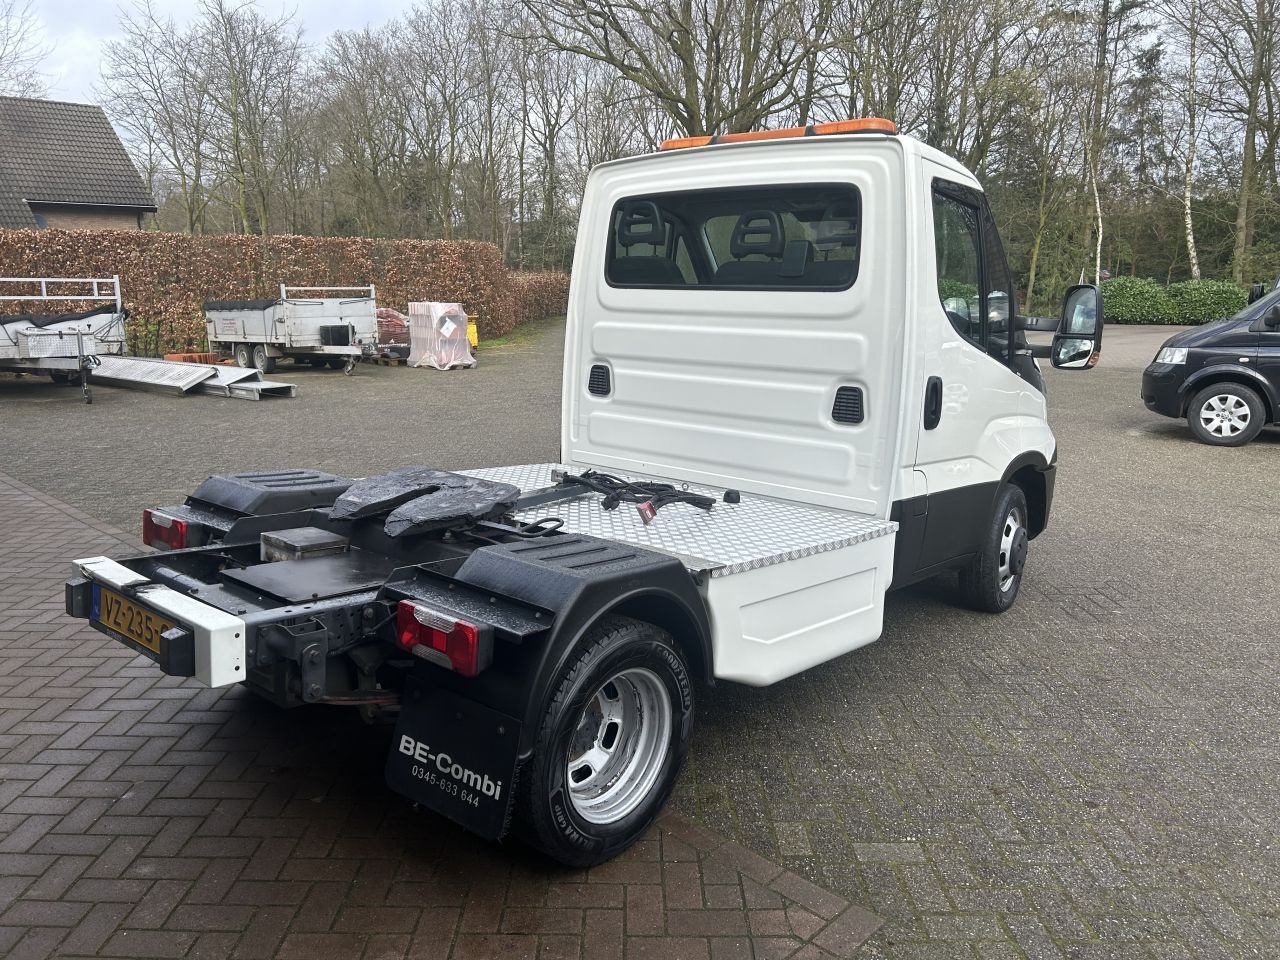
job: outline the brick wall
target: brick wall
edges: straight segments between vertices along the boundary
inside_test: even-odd
[[[62,206],[57,205],[31,204],[33,212],[43,217],[47,228],[79,231],[98,230],[125,230],[136,231],[140,229],[140,215],[136,210],[115,208]]]

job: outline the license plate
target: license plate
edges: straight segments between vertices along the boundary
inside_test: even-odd
[[[107,588],[95,585],[90,619],[159,655],[161,651],[161,635],[175,626],[174,622]]]

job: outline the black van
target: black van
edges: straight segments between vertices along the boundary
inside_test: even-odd
[[[1257,436],[1265,424],[1280,420],[1280,287],[1230,318],[1200,326],[1169,338],[1143,373],[1141,396],[1149,409],[1166,416],[1187,419],[1194,437],[1204,443],[1222,446],[1242,446]]]

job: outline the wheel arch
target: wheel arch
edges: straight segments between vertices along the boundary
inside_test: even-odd
[[[1180,401],[1180,416],[1185,417],[1189,415],[1191,399],[1201,390],[1218,383],[1233,383],[1250,388],[1260,395],[1263,402],[1266,422],[1273,423],[1277,421],[1277,411],[1280,406],[1270,384],[1265,377],[1256,370],[1239,365],[1219,365],[1203,368],[1187,378],[1182,385]]]
[[[1051,497],[1050,485],[1046,475],[1052,464],[1038,451],[1031,451],[1023,454],[1013,460],[1006,469],[1001,482],[1019,486],[1027,500],[1029,537],[1033,539],[1046,529]]]
[[[694,615],[685,604],[669,594],[657,592],[648,592],[627,598],[601,612],[599,616],[617,615],[652,623],[667,631],[673,638],[688,662],[691,672],[708,683],[714,683],[714,666],[710,632],[704,619]]]

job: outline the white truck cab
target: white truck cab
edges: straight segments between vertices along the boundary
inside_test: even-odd
[[[1045,528],[1052,500],[1056,454],[1040,372],[1017,322],[1015,286],[980,184],[960,163],[875,119],[768,133],[674,141],[660,154],[622,159],[594,168],[585,191],[571,286],[563,388],[562,455],[568,465],[716,487],[880,522],[889,534],[762,568],[731,590],[712,578],[705,589],[716,640],[715,675],[754,684],[771,683],[878,637],[885,591],[959,567],[967,601],[984,610],[1003,611],[1015,600],[1030,541]],[[1096,290],[1078,287],[1071,296],[1077,336],[1060,338],[1055,362],[1087,369],[1098,357],[1102,318]]]
[[[874,118],[790,130],[671,142],[660,154],[608,162],[591,172],[583,203],[567,316],[560,461],[450,472],[417,465],[353,480],[305,468],[212,475],[182,505],[144,511],[144,541],[161,552],[122,559],[82,558],[66,588],[67,611],[155,662],[162,671],[219,687],[239,682],[284,708],[326,703],[397,712],[385,773],[391,789],[492,839],[514,831],[559,862],[580,867],[607,860],[643,835],[671,794],[693,732],[695,679],[769,685],[878,638],[888,589],[957,568],[965,601],[983,611],[1007,610],[1017,596],[1031,541],[1047,525],[1057,453],[1035,355],[1066,369],[1088,369],[1098,360],[1103,316],[1095,287],[1072,288],[1060,322],[1019,318],[1013,281],[979,183],[956,163]],[[1058,328],[1051,348],[1028,348],[1023,330]]]

